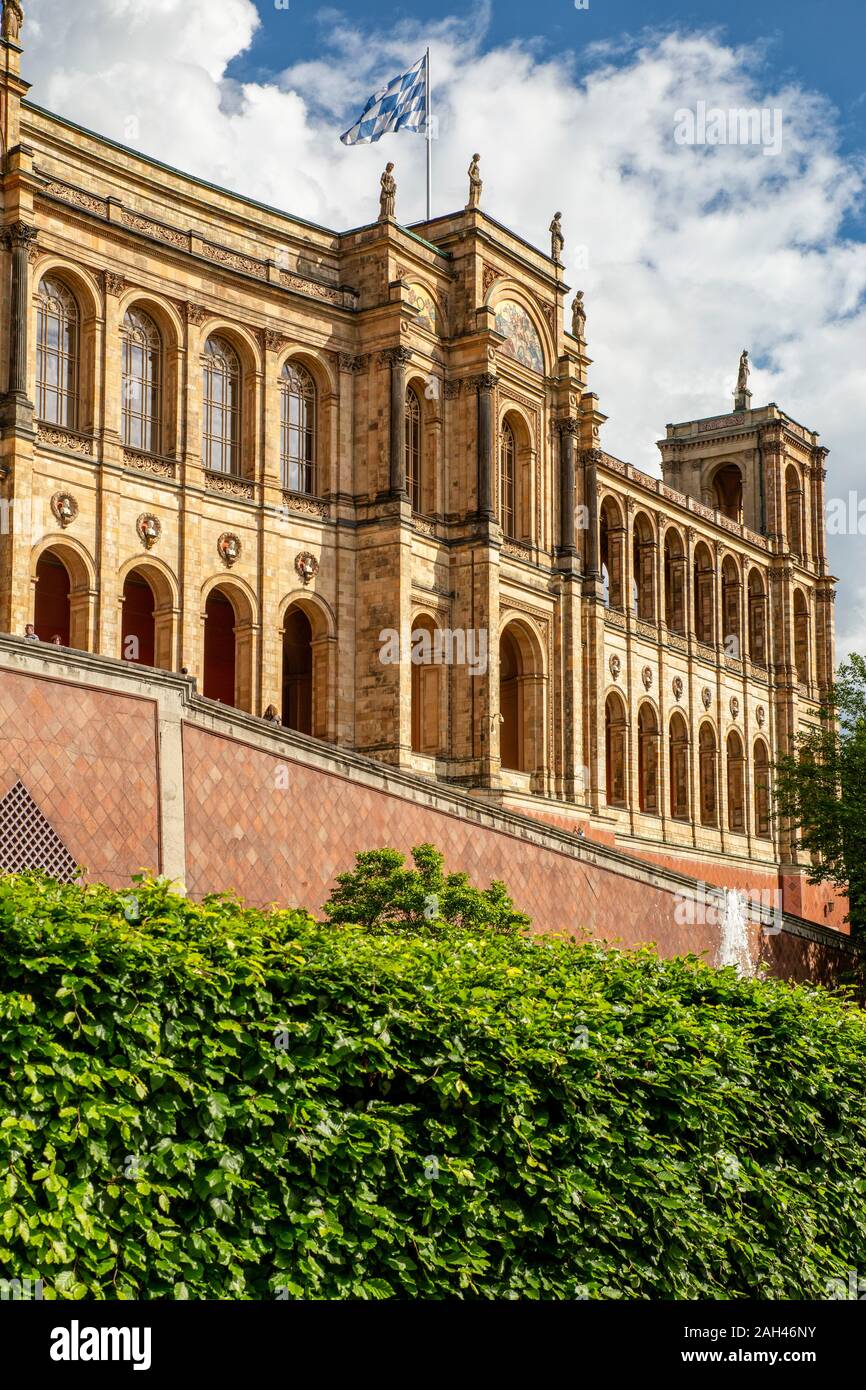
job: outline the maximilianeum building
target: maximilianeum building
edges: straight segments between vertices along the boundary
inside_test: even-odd
[[[771,815],[771,765],[799,728],[814,718],[834,668],[834,580],[827,568],[824,522],[825,448],[774,403],[753,409],[743,368],[732,412],[666,426],[660,480],[604,452],[600,403],[591,390],[582,306],[569,307],[555,229],[552,256],[529,245],[476,205],[407,229],[388,213],[353,231],[332,232],[187,176],[66,121],[26,100],[16,6],[6,4],[3,49],[2,508],[0,628],[20,635],[33,622],[39,639],[194,676],[203,695],[260,716],[273,706],[286,726],[718,882],[720,865],[803,881],[795,846]]]

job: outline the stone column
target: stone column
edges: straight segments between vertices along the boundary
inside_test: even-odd
[[[30,315],[29,300],[29,252],[36,238],[36,229],[19,220],[5,230],[6,244],[11,252],[11,271],[9,365],[8,387],[4,413],[4,418],[12,424],[32,427],[34,407],[27,394],[28,379],[28,332]]]
[[[560,549],[562,553],[570,556],[576,554],[575,537],[575,449],[579,425],[576,419],[570,418],[560,422]]]
[[[484,373],[476,379],[478,402],[477,464],[478,512],[482,519],[493,520],[495,515],[493,503],[493,487],[495,448],[494,409],[494,392],[498,379],[493,373]]]
[[[389,492],[393,497],[407,498],[405,469],[405,414],[406,392],[406,366],[411,356],[410,351],[402,346],[386,349],[384,356],[390,367],[390,422],[389,445]]]

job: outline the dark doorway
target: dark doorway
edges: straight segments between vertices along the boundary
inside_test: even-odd
[[[204,696],[231,706],[235,706],[235,616],[231,601],[218,589],[213,589],[209,595],[206,604],[206,613],[204,651]]]
[[[312,692],[312,630],[309,620],[300,608],[294,607],[286,615],[283,640],[283,699],[282,720],[283,726],[311,736],[313,729]]]
[[[36,586],[34,624],[37,636],[43,641],[50,642],[54,636],[59,636],[62,645],[70,646],[70,577],[64,564],[50,551],[46,551],[39,559],[36,570]]]

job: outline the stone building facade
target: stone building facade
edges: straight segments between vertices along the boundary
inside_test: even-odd
[[[843,914],[807,884],[789,833],[770,817],[770,765],[801,724],[813,718],[834,666],[833,578],[826,563],[823,511],[826,449],[775,405],[755,409],[740,389],[733,412],[667,427],[660,481],[604,452],[581,311],[569,315],[563,267],[474,206],[408,229],[389,216],[338,234],[179,173],[48,113],[28,100],[17,25],[2,39],[3,247],[0,400],[0,628],[96,653],[195,676],[202,694],[257,716],[273,711],[287,726],[713,881],[777,884],[790,910],[837,924]]]

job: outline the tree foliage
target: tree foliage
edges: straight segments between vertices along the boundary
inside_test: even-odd
[[[793,752],[776,765],[775,792],[778,813],[794,823],[800,848],[816,856],[807,869],[812,882],[828,881],[849,893],[851,933],[862,941],[866,935],[866,659],[854,653],[840,666],[836,681],[820,711],[820,722],[797,735]]]
[[[488,889],[480,890],[473,887],[465,873],[444,874],[444,856],[430,844],[422,844],[412,850],[414,869],[405,868],[405,856],[393,849],[385,848],[356,854],[356,868],[337,877],[337,885],[323,911],[331,923],[355,923],[373,930],[410,930],[434,932],[449,925],[469,930],[488,930],[509,934],[528,928],[530,919],[516,910],[503,883],[495,880]]]
[[[0,1277],[43,1278],[47,1298],[244,1298],[823,1298],[830,1280],[861,1268],[866,1240],[866,1026],[860,1010],[825,991],[738,977],[691,959],[660,961],[649,949],[628,955],[591,945],[441,924],[436,932],[315,922],[300,912],[258,913],[216,896],[195,906],[161,883],[139,882],[126,894],[17,877],[0,883]]]

